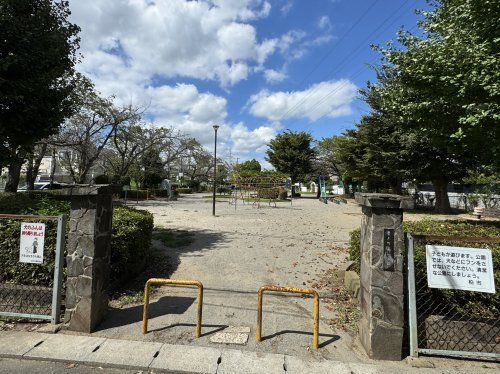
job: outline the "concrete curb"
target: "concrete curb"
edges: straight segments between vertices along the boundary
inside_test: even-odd
[[[276,373],[291,374],[352,374],[383,373],[398,374],[402,372],[413,373],[437,373],[442,371],[424,366],[416,369],[409,365],[399,362],[391,364],[381,362],[376,364],[356,363],[347,363],[330,360],[304,359],[288,355],[248,351],[243,350],[186,345],[176,345],[153,342],[111,339],[107,338],[61,334],[51,334],[31,332],[0,332],[0,357],[17,359],[72,363],[86,365],[146,371],[151,370],[170,373],[185,373],[198,374],[202,373],[219,374],[271,374]]]
[[[175,345],[152,342],[133,341],[63,334],[54,334],[19,332],[0,332],[0,357],[57,362],[74,363],[85,365],[137,370],[158,370],[162,372],[187,373],[236,373],[240,374],[281,373],[339,373],[339,367],[343,367],[342,373],[350,373],[349,366],[338,362],[331,362],[331,370],[324,370],[330,365],[330,361],[320,362],[308,362],[295,357],[277,354],[207,347]]]

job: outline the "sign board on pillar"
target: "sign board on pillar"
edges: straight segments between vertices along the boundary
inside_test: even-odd
[[[427,280],[429,288],[438,288],[464,290],[488,293],[495,293],[494,274],[491,251],[489,249],[457,247],[432,245],[426,245]]]
[[[384,233],[383,262],[383,271],[395,271],[395,264],[394,233],[394,229],[384,229]]]
[[[24,222],[21,224],[20,247],[20,253],[19,260],[20,262],[29,263],[42,264],[43,262],[45,229],[45,223],[28,223]]]

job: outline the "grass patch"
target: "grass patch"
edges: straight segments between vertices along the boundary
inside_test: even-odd
[[[187,246],[194,242],[194,233],[184,230],[178,230],[156,227],[153,233],[153,239],[158,240],[165,246],[171,248],[179,248]]]

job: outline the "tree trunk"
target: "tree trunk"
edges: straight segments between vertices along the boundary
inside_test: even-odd
[[[343,180],[344,190],[344,195],[349,196],[350,194],[350,187],[349,189],[350,178],[347,178]]]
[[[401,181],[397,180],[399,181],[393,181],[391,184],[391,189],[394,194],[402,195],[402,186]]]
[[[33,191],[34,189],[34,185],[36,177],[36,173],[34,173],[34,157],[33,152],[29,152],[27,157],[26,164],[27,162],[26,177],[26,185],[27,191]]]
[[[433,180],[433,184],[435,192],[435,212],[442,214],[447,214],[451,213],[451,209],[447,190],[448,182],[445,177],[439,177]]]
[[[18,184],[19,186],[20,175],[22,163],[23,160],[16,157],[15,159],[12,159],[9,165],[8,170],[8,174],[6,183],[4,191],[7,192],[17,192]]]
[[[43,143],[35,148],[35,150],[38,150],[36,157],[35,156],[35,151],[29,153],[28,157],[27,176],[27,189],[31,191],[34,190],[34,186],[39,170],[41,163],[46,152],[47,147],[47,143]]]
[[[51,166],[49,179],[50,181],[50,187],[52,190],[52,188],[54,181],[54,177],[56,169],[56,151],[55,146],[52,150],[51,161]]]

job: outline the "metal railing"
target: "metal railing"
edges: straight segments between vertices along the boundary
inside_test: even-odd
[[[429,287],[428,272],[425,244],[430,244],[432,249],[437,243],[456,246],[466,242],[468,247],[492,249],[500,247],[500,237],[467,237],[432,235],[418,235],[406,234],[407,263],[408,307],[408,324],[410,343],[410,355],[415,357],[421,354],[467,358],[494,360],[500,360],[500,302],[497,294],[469,291],[462,289]],[[450,265],[454,261],[450,257]],[[500,269],[496,268],[497,276]]]
[[[56,216],[38,215],[0,214],[0,219],[8,220],[41,221],[56,221],[57,225],[57,234],[54,251],[53,283],[52,287],[37,284],[26,281],[19,284],[10,281],[8,278],[0,283],[0,316],[5,317],[23,318],[39,320],[49,320],[54,324],[59,324],[61,315],[61,300],[64,256],[66,233],[66,216],[62,215]],[[16,248],[10,248],[6,245],[0,249],[0,251],[19,251],[19,246],[16,240]],[[37,266],[41,266],[41,264],[27,264],[31,272],[37,272]],[[26,278],[30,280],[31,274],[26,274]]]
[[[289,287],[284,287],[272,285],[267,285],[261,287],[258,292],[258,310],[257,321],[256,338],[257,342],[262,341],[262,315],[263,293],[267,291],[282,293],[306,294],[313,295],[314,299],[313,314],[313,343],[312,345],[314,349],[318,349],[319,345],[319,297],[318,292],[312,289],[308,289]]]
[[[148,329],[148,315],[150,292],[151,285],[189,285],[198,287],[198,300],[197,319],[195,333],[198,339],[201,335],[202,314],[203,300],[203,285],[200,281],[194,280],[182,280],[163,278],[151,278],[146,282],[144,292],[144,302],[143,313],[142,330],[142,334],[146,334]]]

